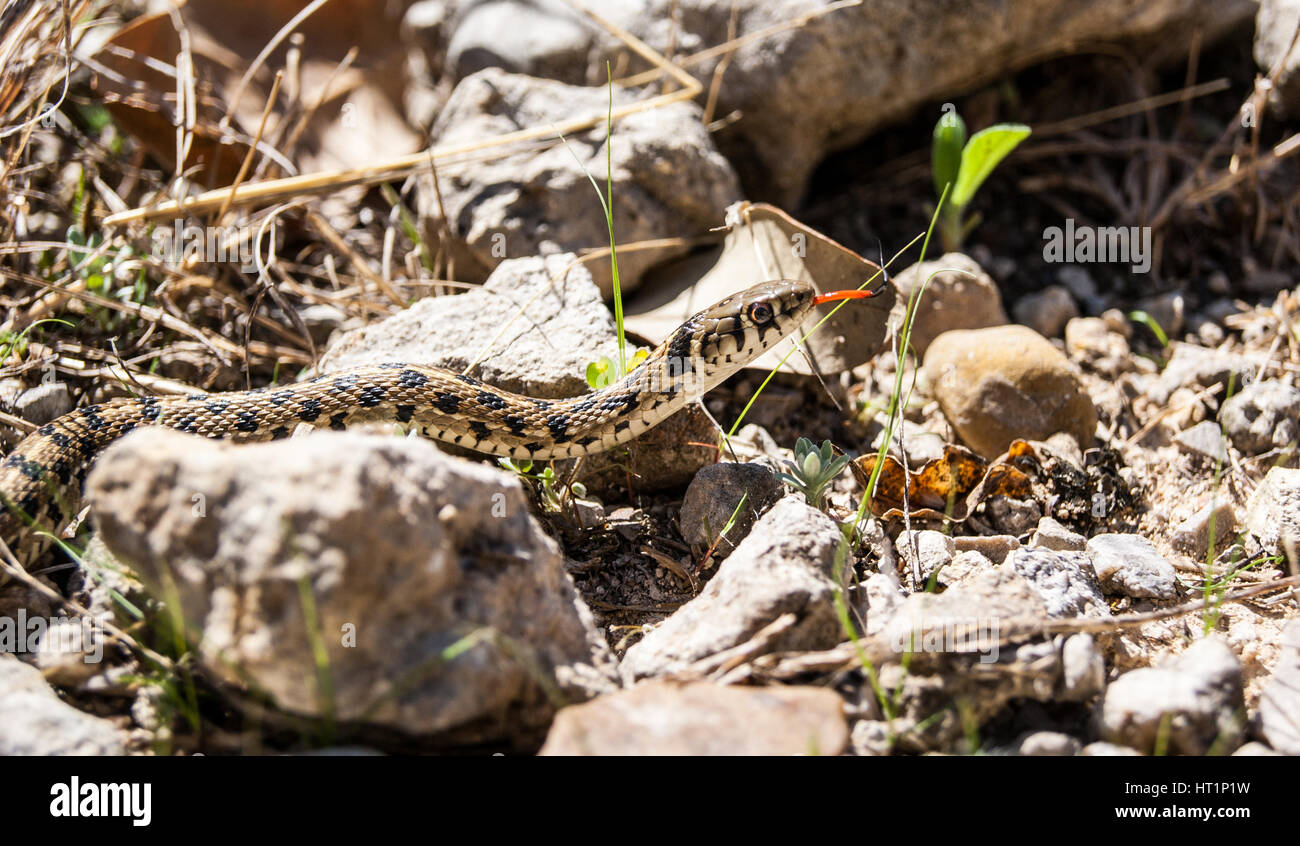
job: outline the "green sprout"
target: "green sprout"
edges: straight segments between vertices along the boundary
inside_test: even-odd
[[[814,508],[821,509],[827,490],[850,460],[848,456],[834,456],[833,447],[829,440],[824,441],[820,448],[810,440],[801,436],[795,446],[795,460],[785,462],[791,469],[790,473],[778,473],[777,477],[805,495],[807,502]]]
[[[536,484],[538,494],[544,508],[548,511],[562,511],[562,491],[556,489],[557,478],[553,467],[549,464],[539,471],[534,471],[533,461],[527,459],[517,460],[501,456],[498,461],[501,466]],[[568,488],[572,495],[578,498],[586,497],[586,488],[582,483],[574,482]]]
[[[946,106],[933,132],[932,167],[936,195],[942,197],[946,188],[950,191],[948,203],[940,211],[939,230],[945,251],[959,251],[965,238],[980,221],[979,214],[966,218],[966,210],[980,186],[1002,160],[1031,133],[1031,128],[1022,124],[997,124],[980,131],[968,139],[966,126],[956,109]]]
[[[649,350],[645,348],[636,348],[627,365],[627,370],[623,371],[619,363],[604,356],[587,365],[585,376],[588,385],[594,390],[600,390],[617,382],[642,363],[649,356]]]
[[[0,331],[0,363],[7,361],[10,357],[15,355],[20,359],[25,356],[28,348],[28,335],[32,329],[47,323],[58,323],[70,327],[75,327],[71,322],[56,318],[46,318],[34,322],[19,332],[8,330]]]
[[[1154,317],[1144,310],[1133,310],[1128,313],[1129,320],[1145,325],[1154,335],[1162,347],[1167,347],[1169,342],[1168,336],[1161,325]]]

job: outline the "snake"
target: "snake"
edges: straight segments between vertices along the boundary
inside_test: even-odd
[[[624,444],[673,415],[793,333],[819,304],[873,296],[880,292],[861,289],[818,295],[812,282],[779,279],[754,285],[690,316],[625,377],[592,393],[564,399],[537,399],[499,389],[464,373],[424,364],[382,363],[344,370],[284,386],[269,386],[247,391],[122,398],[82,407],[57,418],[25,437],[0,464],[0,536],[24,568],[36,562],[79,512],[82,484],[97,456],[110,444],[139,427],[160,426],[212,439],[252,441],[286,438],[301,424],[342,430],[357,424],[394,421],[431,438],[480,453],[517,459],[552,460],[595,454]]]

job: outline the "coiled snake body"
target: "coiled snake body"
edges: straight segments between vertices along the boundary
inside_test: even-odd
[[[77,513],[81,484],[95,457],[111,442],[140,426],[159,425],[211,438],[266,440],[286,436],[300,423],[339,429],[362,422],[395,421],[417,428],[427,436],[484,453],[532,459],[565,458],[604,451],[634,438],[679,410],[796,330],[817,303],[871,295],[859,290],[817,296],[809,283],[785,280],[754,286],[690,317],[623,380],[590,394],[561,400],[538,400],[494,388],[470,376],[431,366],[393,363],[364,367],[295,384],[241,392],[122,399],[78,409],[57,419],[25,438],[0,465],[0,535],[24,566],[38,559],[50,542],[47,532],[57,537]]]

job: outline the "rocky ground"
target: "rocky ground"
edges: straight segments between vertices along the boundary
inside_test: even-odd
[[[665,89],[635,77],[606,102],[604,59],[631,77],[628,32],[682,61],[702,93],[620,119],[611,142],[602,124],[571,130],[568,145],[520,146],[403,183],[398,204],[375,190],[293,220],[260,316],[258,272],[142,252],[126,272],[160,284],[110,303],[67,294],[99,290],[63,259],[4,258],[16,273],[62,279],[42,289],[6,275],[5,444],[76,406],[133,391],[229,390],[393,360],[441,365],[539,399],[582,394],[590,362],[618,355],[609,260],[580,253],[606,242],[606,223],[585,172],[613,177],[622,287],[638,341],[655,341],[653,316],[718,259],[714,229],[746,197],[792,208],[811,246],[799,269],[830,288],[866,280],[876,268],[822,236],[883,260],[925,229],[932,201],[924,156],[935,105],[959,91],[963,111],[1050,125],[1116,103],[1087,94],[1062,105],[1054,73],[1082,89],[1093,60],[1043,59],[1097,36],[1150,56],[1134,89],[1188,76],[1188,51],[1238,84],[1219,101],[1184,101],[1168,140],[1131,135],[1157,108],[1148,104],[1112,135],[1086,124],[1026,146],[1022,179],[990,180],[986,218],[962,252],[907,251],[889,267],[893,310],[847,312],[805,362],[778,373],[751,367],[625,449],[579,461],[515,468],[408,436],[395,424],[241,446],[146,428],[104,452],[86,483],[90,514],[63,554],[0,583],[0,617],[57,620],[27,648],[0,657],[0,754],[250,754],[285,751],[594,754],[1300,755],[1300,295],[1295,218],[1300,177],[1281,153],[1300,66],[1271,35],[1296,5],[1264,2],[1253,52],[1270,84],[1253,86],[1251,4],[1099,3],[1067,11],[1029,0],[1009,4],[1007,19],[941,27],[926,2],[839,10],[810,3],[738,3],[739,15],[685,0],[610,4],[614,33],[557,4],[412,3],[400,27],[433,84],[407,90],[406,119],[447,147],[644,101]],[[1040,233],[1070,215],[1104,225],[1158,222],[1161,268],[1147,277],[1108,265],[1045,260]],[[85,126],[57,125],[22,150],[34,187],[9,243],[63,241],[71,218],[63,158],[87,145]],[[1254,160],[1234,128],[1242,98],[1277,115],[1264,183],[1207,192]],[[846,457],[821,498],[789,483],[801,437]],[[166,182],[166,167],[139,181],[111,161],[95,160],[96,179],[128,209]],[[868,196],[861,162],[888,152],[890,189]],[[925,112],[905,151],[879,131]],[[149,242],[144,229],[104,229],[113,250]],[[43,327],[20,346],[15,333],[49,316],[77,324]],[[755,39],[726,53],[706,53],[732,33]],[[1051,179],[1075,167],[1102,190]],[[220,34],[196,2],[196,27]],[[910,351],[899,355],[911,302]]]

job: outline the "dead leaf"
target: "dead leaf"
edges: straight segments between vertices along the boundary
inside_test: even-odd
[[[91,75],[91,87],[101,98],[119,127],[136,138],[150,155],[168,172],[176,170],[177,146],[177,87],[176,77],[162,68],[174,70],[181,50],[181,40],[168,14],[160,13],[139,18],[113,35],[94,59],[101,69]],[[196,171],[192,177],[198,184],[209,188],[233,182],[249,147],[224,133],[217,126],[224,113],[224,106],[215,95],[211,84],[199,75],[196,87],[197,100],[192,144],[185,159],[184,169]]]
[[[1001,495],[1019,499],[1031,498],[1033,494],[1032,478],[1025,471],[1036,466],[1041,457],[1028,441],[1016,440],[1003,455],[989,464],[968,448],[953,444],[946,445],[943,456],[929,461],[908,475],[900,462],[891,455],[886,455],[871,505],[873,514],[884,519],[904,517],[904,484],[909,517],[917,519],[964,521],[977,506],[990,496]],[[879,454],[875,453],[857,458],[851,465],[852,473],[865,491]],[[1016,464],[1026,464],[1023,470]]]
[[[212,188],[233,183],[249,146],[239,139],[251,139],[259,124],[276,70],[288,69],[262,139],[285,153],[300,172],[353,167],[414,152],[420,148],[423,138],[405,123],[400,104],[405,81],[403,48],[397,15],[370,0],[333,0],[300,23],[265,59],[244,89],[239,89],[242,76],[280,29],[306,5],[300,0],[192,0],[179,10],[189,34],[198,96],[193,144],[184,166],[200,168],[197,183]],[[175,73],[182,42],[169,14],[163,13],[140,18],[116,33],[94,60],[103,69],[92,77],[92,88],[102,97],[119,126],[137,138],[153,158],[170,171],[176,162],[177,84]],[[220,128],[228,110],[230,132]]]

